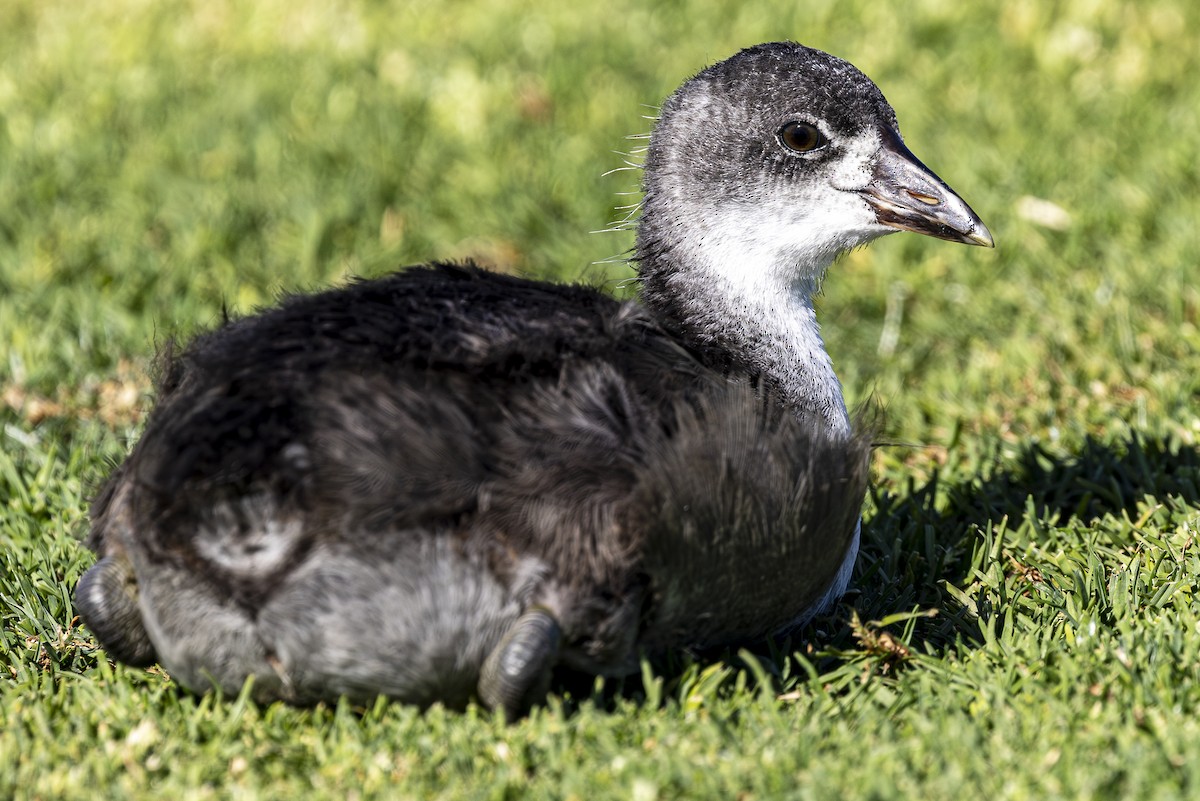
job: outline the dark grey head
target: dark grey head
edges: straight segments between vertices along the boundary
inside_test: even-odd
[[[730,278],[730,270],[768,272],[788,282],[818,276],[840,252],[897,230],[908,230],[957,242],[992,246],[991,235],[969,206],[905,147],[892,109],[876,85],[850,63],[796,43],[771,43],[749,48],[700,72],[666,101],[648,152],[644,180],[645,199],[637,252],[644,271],[663,258],[677,269],[684,263]]]

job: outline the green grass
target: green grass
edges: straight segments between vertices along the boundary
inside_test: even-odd
[[[1200,422],[1200,288],[1200,6],[1189,0],[1037,2],[700,2],[573,4],[480,0],[441,4],[295,1],[7,0],[0,7],[0,798],[350,798],[1188,798],[1200,794]],[[880,449],[855,587],[838,613],[761,653],[682,664],[620,687],[569,689],[531,717],[508,727],[481,711],[417,713],[401,705],[299,709],[184,694],[163,673],[111,666],[73,617],[69,591],[93,557],[79,544],[89,494],[139,430],[155,343],[271,301],[280,290],[311,288],[425,259],[477,256],[507,270],[625,288],[628,266],[601,262],[630,248],[629,233],[588,234],[614,219],[637,174],[612,173],[655,105],[687,75],[749,43],[791,37],[850,59],[877,80],[896,107],[910,147],[968,199],[997,235],[994,253],[902,234],[850,255],[832,270],[821,306],[826,336],[852,403],[873,395],[887,406],[889,447]],[[1053,228],[1027,218],[1028,197],[1052,201],[1070,215]]]

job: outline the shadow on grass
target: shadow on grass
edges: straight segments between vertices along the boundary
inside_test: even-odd
[[[735,668],[766,669],[778,691],[789,687],[780,677],[800,674],[794,661],[799,652],[822,677],[830,676],[851,661],[887,663],[888,653],[867,654],[870,648],[855,636],[851,609],[865,622],[916,609],[938,609],[939,615],[912,620],[903,638],[909,649],[934,654],[983,643],[979,625],[946,590],[947,584],[962,588],[973,581],[975,570],[984,570],[995,541],[992,532],[1003,524],[1011,532],[1031,519],[1041,526],[1061,525],[1074,517],[1085,525],[1110,515],[1136,520],[1147,497],[1161,501],[1171,496],[1188,504],[1200,503],[1200,449],[1137,434],[1109,445],[1089,437],[1077,453],[1055,455],[1039,444],[1029,444],[1015,455],[993,456],[994,469],[950,483],[936,472],[923,486],[912,483],[901,492],[872,487],[873,512],[864,522],[863,543],[854,582],[839,608],[786,638],[751,647],[759,666],[743,664],[735,649],[668,657],[653,664],[653,673],[664,687],[647,693],[640,676],[607,683],[601,693],[592,692],[594,678],[566,674],[555,678],[557,691],[613,709],[621,698],[642,702],[664,693],[668,697],[707,666],[723,661]]]
[[[864,523],[864,543],[853,587],[845,602],[857,609],[864,620],[917,608],[936,608],[945,613],[915,626],[913,645],[931,646],[935,654],[959,638],[979,641],[979,630],[953,611],[961,606],[946,593],[945,584],[961,587],[973,581],[973,571],[980,568],[992,541],[991,531],[1004,524],[1010,532],[1030,520],[1043,527],[1061,525],[1073,518],[1087,525],[1110,515],[1136,520],[1147,497],[1162,501],[1170,496],[1192,505],[1200,500],[1200,450],[1135,433],[1124,440],[1106,444],[1090,436],[1076,454],[1057,454],[1036,443],[1024,446],[1015,457],[1005,456],[1004,466],[952,484],[936,473],[922,486],[898,493],[872,488],[875,513]],[[997,466],[1001,460],[998,455],[990,461]]]
[[[922,487],[910,486],[907,492],[897,493],[871,489],[876,512],[865,522],[863,553],[855,583],[863,602],[873,608],[883,601],[889,612],[915,604],[935,602],[942,596],[922,597],[905,593],[905,584],[915,591],[937,588],[940,582],[960,582],[970,575],[970,555],[979,532],[1007,520],[1010,530],[1031,516],[1046,525],[1060,524],[1073,517],[1086,524],[1110,514],[1136,518],[1139,505],[1149,496],[1160,500],[1173,496],[1189,504],[1200,500],[1200,451],[1161,439],[1150,440],[1138,434],[1109,445],[1089,437],[1077,454],[1054,455],[1039,444],[1028,445],[993,473],[947,485],[936,472]]]

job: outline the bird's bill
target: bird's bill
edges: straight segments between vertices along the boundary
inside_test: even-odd
[[[883,143],[870,182],[859,192],[875,211],[878,222],[889,227],[965,244],[995,247],[991,233],[967,203],[907,149],[895,131],[886,130],[883,135]]]

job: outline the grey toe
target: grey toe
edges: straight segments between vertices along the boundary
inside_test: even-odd
[[[548,689],[552,669],[557,661],[561,632],[558,622],[545,608],[534,607],[524,613],[504,636],[487,658],[481,671],[478,688],[481,701],[494,710],[503,709],[510,720],[522,716],[534,705],[542,701]]]
[[[110,555],[103,558],[84,574],[77,585],[75,593],[75,605],[79,615],[96,636],[111,658],[138,667],[149,666],[157,661],[157,654],[143,623],[137,600],[137,586],[131,564],[122,557]]]

